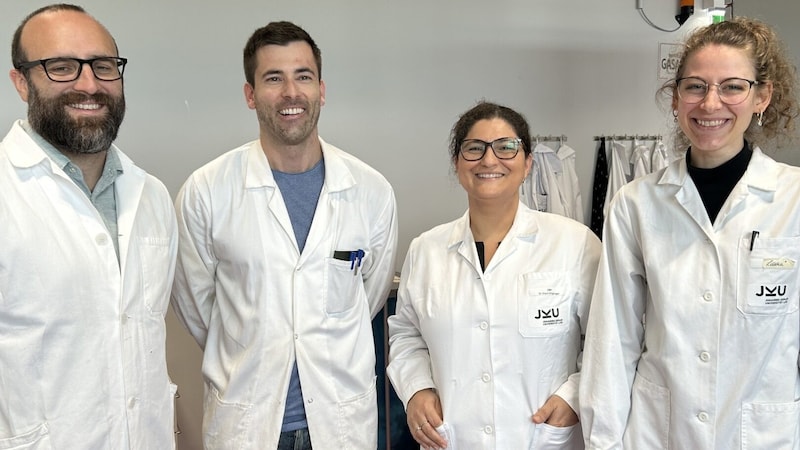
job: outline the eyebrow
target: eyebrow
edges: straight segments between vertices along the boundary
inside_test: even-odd
[[[296,74],[309,73],[316,76],[314,70],[309,67],[301,67],[296,69],[291,73]],[[278,69],[272,69],[264,72],[263,76],[278,75],[282,75],[286,74],[286,71]]]

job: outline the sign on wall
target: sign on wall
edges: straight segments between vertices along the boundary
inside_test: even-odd
[[[680,44],[666,43],[659,43],[659,63],[658,76],[659,80],[668,80],[675,77],[679,62],[680,54],[682,46]]]

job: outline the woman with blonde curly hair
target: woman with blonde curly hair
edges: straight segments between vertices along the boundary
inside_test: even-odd
[[[603,250],[589,318],[580,389],[580,416],[588,449],[800,449],[800,169],[776,162],[760,149],[789,135],[797,116],[796,73],[773,29],[756,20],[737,18],[696,30],[686,41],[675,79],[660,90],[669,96],[682,140],[689,145],[684,157],[658,172],[625,185],[613,199],[604,229]]]

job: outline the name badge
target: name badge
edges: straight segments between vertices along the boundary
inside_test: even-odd
[[[782,258],[764,258],[762,261],[762,269],[775,269],[784,270],[795,269],[796,261],[789,258],[784,257]]]

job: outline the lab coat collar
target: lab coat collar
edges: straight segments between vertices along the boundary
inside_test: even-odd
[[[117,218],[121,271],[124,274],[131,233],[145,183],[147,175],[141,168],[137,167],[129,157],[112,144],[108,152],[114,152],[119,158],[123,171],[117,178],[114,183],[117,196]],[[25,131],[18,120],[13,125],[9,133],[3,140],[11,164],[20,169],[27,169],[42,164],[47,164],[54,175],[66,178],[70,184],[74,183],[53,160],[49,158],[46,154],[30,135]]]
[[[325,189],[329,192],[335,192],[347,189],[356,184],[354,176],[345,162],[346,154],[334,146],[325,142],[320,136],[319,138],[325,165]],[[271,168],[258,140],[249,143],[245,181],[245,188],[272,187],[277,187]]]
[[[13,166],[21,169],[30,168],[45,162],[49,162],[52,168],[53,172],[59,172],[57,164],[51,160],[30,135],[26,132],[22,126],[22,120],[17,120],[13,124],[11,129],[4,139],[4,141],[9,160]]]
[[[513,223],[492,261],[500,261],[513,252],[519,240],[532,241],[538,232],[538,223],[536,216],[537,212],[530,209],[519,201]],[[469,217],[469,209],[461,217],[454,222],[448,241],[447,249],[456,251],[469,261],[476,268],[480,266],[475,247],[475,241],[471,231]]]
[[[778,172],[779,168],[777,163],[771,158],[767,156],[757,147],[753,147],[753,154],[747,169],[741,180],[749,187],[760,191],[769,192],[774,192],[777,187]],[[660,178],[659,184],[684,185],[689,177],[685,158],[680,158],[669,165]]]

